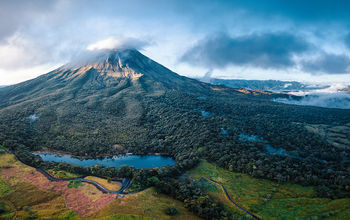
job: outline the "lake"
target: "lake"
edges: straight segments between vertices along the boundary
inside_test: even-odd
[[[107,167],[115,167],[117,168],[122,165],[127,165],[132,166],[136,168],[152,168],[175,164],[175,162],[172,158],[159,155],[127,155],[111,157],[99,159],[82,159],[74,157],[67,155],[62,155],[51,153],[35,153],[35,155],[39,155],[44,161],[57,162],[63,162],[77,165],[86,167],[93,166],[97,164]]]

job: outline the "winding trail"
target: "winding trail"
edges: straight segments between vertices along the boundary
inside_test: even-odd
[[[221,187],[225,193],[226,196],[229,201],[241,210],[243,211],[255,219],[260,220],[262,219],[251,212],[247,210],[238,204],[237,202],[233,201],[224,185],[223,184],[212,179],[207,177],[201,176],[201,177],[205,178],[210,181],[216,184],[221,186]]]

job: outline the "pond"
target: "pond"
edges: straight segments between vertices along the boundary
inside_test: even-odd
[[[62,155],[50,153],[35,153],[35,155],[39,155],[44,161],[57,162],[63,162],[67,163],[86,167],[93,166],[97,164],[107,167],[115,167],[117,168],[122,165],[127,165],[132,166],[136,168],[152,168],[175,164],[175,162],[172,158],[159,155],[127,155],[119,156],[97,159],[82,159],[67,155]]]

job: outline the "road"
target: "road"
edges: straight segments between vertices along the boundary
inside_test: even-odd
[[[232,203],[237,207],[243,211],[251,216],[255,219],[260,220],[260,218],[254,214],[247,210],[231,199],[231,198],[228,193],[228,192],[223,184],[212,179],[204,177],[210,181],[215,183],[216,184],[220,185],[224,191],[226,196],[231,203]]]
[[[12,151],[10,151],[15,157],[17,160],[26,165],[30,167],[34,168],[39,172],[41,173],[50,180],[59,182],[66,181],[78,180],[79,181],[88,183],[93,185],[98,189],[104,193],[119,194],[134,194],[140,192],[140,191],[129,192],[129,193],[124,192],[130,185],[131,179],[129,178],[125,178],[119,182],[123,183],[122,184],[122,186],[119,190],[113,191],[106,188],[99,183],[95,181],[91,180],[83,179],[87,176],[85,176],[74,178],[66,178],[62,179],[56,178],[51,175],[44,170],[40,168],[33,167],[25,163],[17,157],[15,153]],[[102,178],[103,177],[95,176],[96,177]],[[94,175],[89,175],[92,176]]]
[[[122,184],[122,186],[119,190],[113,191],[106,188],[99,183],[95,181],[86,179],[84,179],[85,175],[84,177],[70,178],[63,178],[65,179],[56,178],[51,175],[44,170],[40,168],[36,168],[37,171],[41,173],[50,180],[53,181],[61,182],[64,181],[70,181],[75,180],[88,183],[94,185],[96,188],[105,193],[118,194],[132,194],[130,193],[123,192],[130,186],[130,181],[132,181],[128,178],[125,178],[119,182],[123,183]]]

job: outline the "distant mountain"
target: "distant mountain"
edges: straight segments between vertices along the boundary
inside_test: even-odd
[[[293,90],[298,90],[305,89],[306,85],[299,82],[293,81],[289,81],[267,80],[248,80],[228,79],[222,79],[212,78],[209,82],[215,85],[224,85],[233,88],[244,88],[254,90],[276,91]]]
[[[294,81],[290,81],[268,80],[251,80],[229,79],[224,79],[210,78],[210,79],[206,81],[208,82],[215,85],[224,85],[233,88],[243,88],[253,90],[259,90],[279,92],[283,92],[300,91],[309,90],[320,89],[328,87],[329,86],[310,86],[310,85]]]

